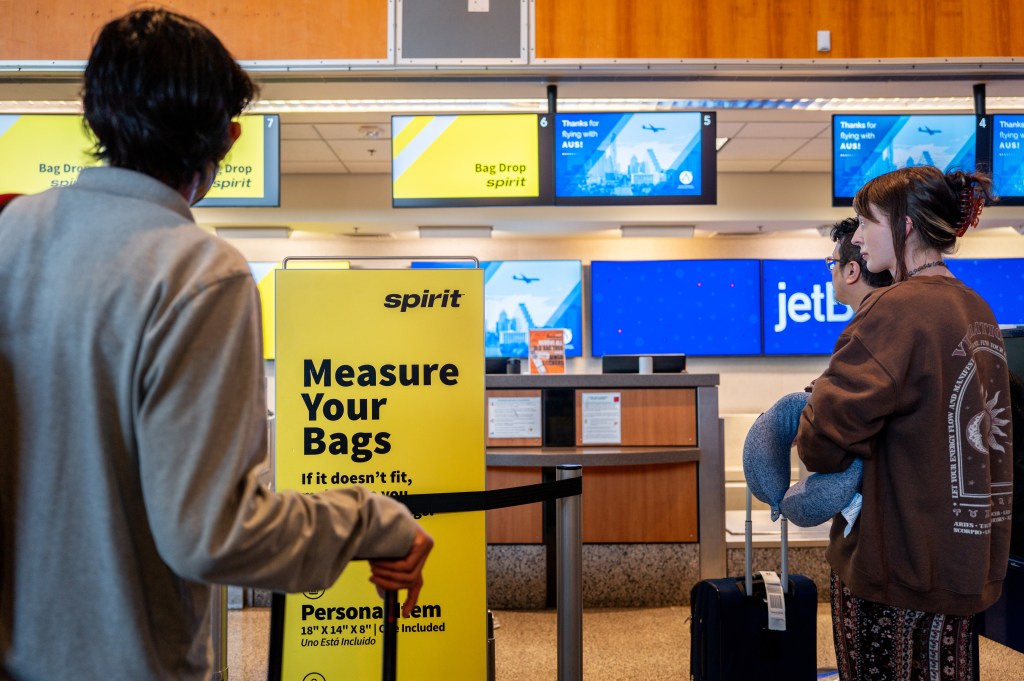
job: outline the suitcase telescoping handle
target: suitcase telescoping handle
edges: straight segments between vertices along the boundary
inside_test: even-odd
[[[753,554],[752,537],[752,494],[748,485],[746,491],[745,547],[745,587],[747,596],[753,596],[753,591],[752,552]],[[788,568],[788,522],[784,515],[780,517],[781,528],[781,568],[780,581],[784,592],[789,591]]]
[[[398,592],[394,590],[385,590],[384,595],[384,627],[382,639],[383,649],[382,681],[396,681],[397,675],[397,633],[399,618]]]

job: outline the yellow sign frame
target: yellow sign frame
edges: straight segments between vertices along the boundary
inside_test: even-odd
[[[357,482],[376,492],[388,494],[478,491],[485,488],[484,425],[483,272],[479,269],[408,270],[339,270],[293,269],[286,260],[286,268],[276,272],[276,487],[310,493]],[[486,542],[484,513],[425,516],[419,521],[436,542],[424,573],[425,585],[413,618],[399,621],[398,670],[402,680],[486,679]],[[281,679],[322,678],[326,681],[381,678],[383,603],[370,582],[368,565],[356,562],[325,592],[286,596],[279,654]]]

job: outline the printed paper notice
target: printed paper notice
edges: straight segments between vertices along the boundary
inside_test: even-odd
[[[504,398],[488,398],[488,437],[492,439],[513,438],[541,438],[541,397],[504,397]]]
[[[621,393],[615,392],[607,393],[582,393],[582,444],[621,444]]]

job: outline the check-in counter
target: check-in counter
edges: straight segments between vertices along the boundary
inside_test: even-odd
[[[554,467],[562,463],[583,465],[582,534],[584,544],[699,543],[700,577],[722,576],[726,572],[724,530],[725,504],[721,426],[718,414],[718,375],[675,374],[523,375],[488,375],[486,381],[489,423],[486,460],[488,490],[552,480]],[[544,544],[552,530],[539,504],[488,511],[488,544]],[[539,432],[523,427],[495,428],[492,419],[502,420],[503,398],[513,407],[539,411]]]

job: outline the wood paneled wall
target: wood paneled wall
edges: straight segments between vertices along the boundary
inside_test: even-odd
[[[1022,55],[1016,40],[1024,31],[1024,3],[1011,0],[697,0],[536,0],[536,58],[541,59],[810,59],[1011,57]],[[830,30],[833,49],[828,53],[817,53],[816,31]]]
[[[581,519],[583,543],[629,543],[694,542],[698,540],[698,505],[697,462],[672,464],[612,467],[593,466],[586,468],[584,474]],[[487,542],[494,544],[537,544],[543,541],[542,508],[540,503],[487,511]],[[487,490],[541,483],[541,468],[491,467],[487,468]]]
[[[239,60],[388,60],[388,4],[386,0],[308,0],[233,2],[210,0],[161,0],[160,5],[194,18],[208,26]],[[86,3],[73,3],[66,0],[0,0],[0,61],[65,60],[86,60],[97,32],[109,21],[139,6],[138,0],[90,0]]]
[[[517,544],[538,544],[543,542],[542,508],[541,502],[486,511],[486,534],[488,543]],[[488,466],[486,474],[486,489],[493,490],[520,486],[540,484],[542,480],[541,467],[529,467],[523,468]]]
[[[583,543],[633,543],[696,542],[698,538],[698,509],[697,462],[624,467],[589,467],[584,470],[581,521]]]
[[[536,59],[595,60],[630,59],[809,59],[1014,57],[1022,55],[1015,39],[1024,33],[1024,3],[1014,0],[687,0],[535,0]],[[388,0],[257,0],[231,3],[213,0],[165,0],[162,4],[208,24],[239,60],[387,60]],[[65,0],[0,0],[0,61],[85,60],[94,35],[105,22],[139,4],[134,0],[91,0],[87,3],[72,3]],[[816,31],[830,30],[833,51],[819,54],[816,49]]]

